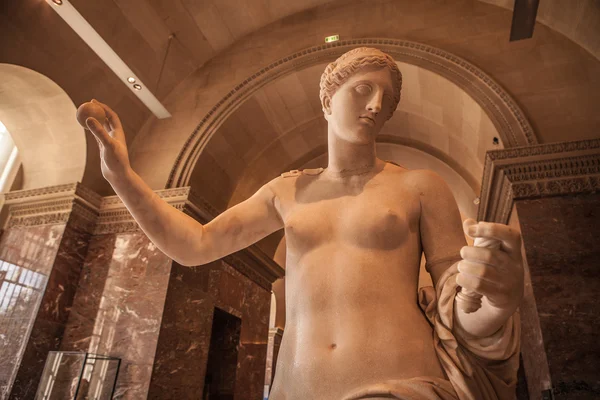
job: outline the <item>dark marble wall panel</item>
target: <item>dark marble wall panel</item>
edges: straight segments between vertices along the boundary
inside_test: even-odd
[[[557,399],[600,399],[600,376],[597,369],[600,364],[600,343],[597,336],[600,331],[600,317],[597,311],[600,289],[600,237],[597,230],[600,225],[600,194],[546,198],[537,200],[522,200],[516,202],[531,278],[531,282],[539,314],[540,323],[553,385]]]
[[[259,400],[263,398],[265,377],[265,371],[267,348],[267,344],[265,339],[265,343],[254,343],[241,341],[238,357],[238,373],[236,377],[235,395],[235,399],[248,400]]]
[[[43,303],[44,295],[65,228],[65,224],[28,227],[17,227],[6,229],[0,241],[0,259],[4,261],[1,268],[5,271],[1,276],[0,299],[0,398],[7,396],[21,364],[25,364],[21,376],[28,375],[37,368],[41,357],[42,369],[45,358],[43,342],[48,342],[47,334],[56,331],[56,327],[40,319],[35,326],[38,309],[52,311],[48,302]],[[29,386],[33,386],[33,392],[37,387],[37,382],[23,382],[21,377],[15,387],[18,392],[29,393]],[[59,315],[61,310],[55,310]]]
[[[115,393],[118,399],[143,399],[147,396],[166,293],[171,264],[171,260],[156,248],[143,233],[126,233],[121,234],[97,236],[92,239],[84,270],[79,283],[80,286],[62,346],[61,350],[81,350],[121,358],[122,362]]]
[[[201,398],[203,391],[211,338],[213,311],[218,308],[241,319],[242,323],[240,342],[238,353],[235,387],[235,398],[242,400],[248,399],[257,400],[262,399],[263,393],[268,334],[268,324],[271,294],[227,264],[221,261],[198,267],[190,268],[173,263],[155,362],[148,399],[196,399]]]
[[[238,369],[236,377],[235,396],[236,400],[258,400],[263,398],[268,337],[271,293],[253,282],[233,268],[223,262],[221,276],[218,282],[231,282],[232,278],[243,283],[243,290],[239,292],[237,298],[229,294],[232,293],[231,287],[237,287],[232,282],[221,286],[211,285],[212,289],[217,291],[219,300],[226,306],[233,307],[239,305],[242,321],[242,325],[238,358]]]
[[[64,228],[56,256],[49,274],[48,280],[32,330],[31,335],[25,349],[20,367],[16,376],[10,398],[14,399],[29,398],[35,395],[42,373],[48,352],[58,350],[72,306],[83,263],[86,255],[90,236],[79,224],[75,215],[71,215],[66,227],[56,227],[58,233]],[[55,235],[51,229],[48,243],[54,243]]]
[[[160,333],[148,399],[186,399],[201,398],[203,390],[209,349],[214,308],[214,298],[208,296],[210,275],[218,266],[218,262],[203,266],[194,268],[185,267],[173,262]]]
[[[100,307],[116,240],[116,235],[102,235],[104,236],[93,237],[90,242],[87,256],[81,273],[78,288],[60,349],[66,351],[87,351],[91,348],[95,323]]]

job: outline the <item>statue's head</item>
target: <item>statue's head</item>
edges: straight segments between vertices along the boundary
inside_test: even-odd
[[[355,75],[363,72],[383,69],[389,71],[392,86],[391,101],[384,117],[386,121],[392,116],[400,100],[402,83],[402,75],[397,65],[392,57],[375,48],[360,47],[347,52],[328,65],[321,77],[320,84],[320,97],[323,110],[326,115],[331,112],[330,107],[331,101],[334,95],[338,90],[342,86]]]

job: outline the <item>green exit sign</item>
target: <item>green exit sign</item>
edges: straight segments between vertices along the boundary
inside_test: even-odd
[[[329,43],[331,42],[338,41],[339,39],[339,35],[333,35],[325,38],[325,43]]]

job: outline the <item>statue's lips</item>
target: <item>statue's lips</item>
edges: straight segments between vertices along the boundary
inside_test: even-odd
[[[375,120],[373,118],[366,116],[362,116],[360,117],[359,118],[359,119],[368,121],[374,125],[375,124]]]

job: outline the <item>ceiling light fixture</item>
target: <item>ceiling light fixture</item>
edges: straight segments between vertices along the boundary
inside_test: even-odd
[[[68,0],[45,0],[50,4],[57,4],[57,1],[61,3],[61,7],[53,7],[57,13],[88,45],[106,64],[121,80],[146,106],[157,118],[162,119],[172,116],[168,111],[152,93],[148,90],[140,91],[143,83],[136,79],[139,83],[139,89],[135,88],[135,85],[131,86],[128,77],[135,79],[133,72],[104,40],[73,6]]]
[[[135,89],[139,91],[142,89],[142,86],[138,84],[134,84],[133,87]]]
[[[128,77],[127,80],[128,82],[133,84],[134,82],[135,84],[136,80],[134,77]]]
[[[59,6],[63,4],[63,1],[61,0],[52,0],[52,1],[54,4]]]

